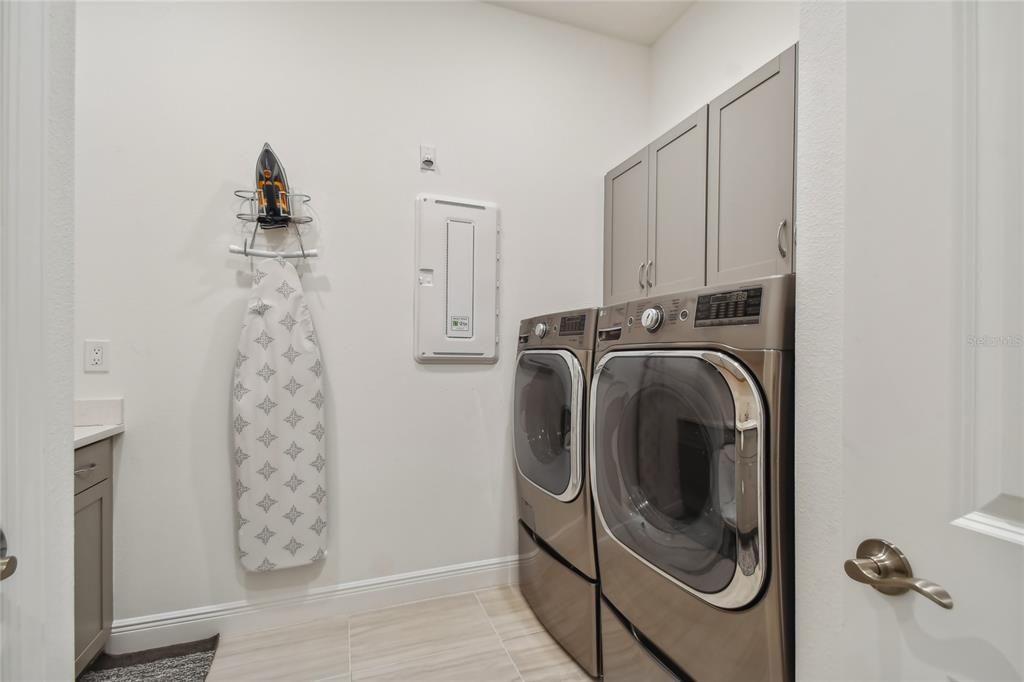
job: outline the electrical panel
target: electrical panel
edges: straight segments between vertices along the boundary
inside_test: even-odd
[[[497,358],[498,294],[498,208],[494,203],[423,194],[416,198],[415,359],[419,362],[495,362]]]

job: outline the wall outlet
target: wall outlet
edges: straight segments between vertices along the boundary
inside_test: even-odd
[[[84,345],[84,372],[109,372],[109,340],[85,340]]]

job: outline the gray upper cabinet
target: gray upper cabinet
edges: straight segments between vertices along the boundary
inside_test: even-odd
[[[792,272],[793,268],[794,222],[794,164],[796,49],[795,45],[710,103],[709,111],[709,137],[707,231],[707,284],[729,283],[756,277]]]
[[[649,199],[648,178],[648,150],[645,148],[609,172],[605,178],[604,274],[604,300],[606,304],[623,302],[643,296],[646,284],[648,203]]]
[[[647,295],[657,295],[701,287],[705,284],[706,183],[707,179],[707,132],[708,110],[705,106],[648,146],[651,171],[649,207]]]

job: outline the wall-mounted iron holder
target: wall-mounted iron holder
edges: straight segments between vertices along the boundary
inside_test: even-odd
[[[265,143],[257,160],[254,189],[233,191],[235,196],[249,202],[249,212],[237,213],[236,217],[243,222],[253,224],[251,235],[241,246],[229,245],[229,252],[250,257],[287,258],[310,258],[319,256],[317,249],[305,249],[299,225],[312,222],[312,216],[294,214],[295,200],[301,205],[309,204],[311,199],[309,195],[290,192],[286,174],[283,166],[269,144]],[[259,229],[272,230],[295,227],[300,251],[283,252],[255,249],[255,238]]]
[[[230,253],[252,257],[310,258],[319,257],[318,249],[305,249],[299,225],[310,223],[314,219],[310,216],[290,216],[285,224],[263,224],[258,209],[258,190],[235,190],[234,195],[249,202],[249,212],[236,214],[236,219],[253,226],[249,239],[243,242],[243,246],[232,245],[228,247]],[[294,226],[300,249],[296,251],[280,252],[254,248],[256,235],[260,229],[275,230]],[[287,192],[282,194],[290,201],[298,201],[303,205],[310,204],[311,198],[308,194],[291,193]]]

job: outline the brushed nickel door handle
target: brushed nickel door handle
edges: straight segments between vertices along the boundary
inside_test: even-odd
[[[7,546],[6,537],[2,530],[0,530],[0,582],[14,574],[17,568],[18,561],[16,556],[7,554]]]
[[[646,281],[648,289],[653,288],[653,283],[651,278],[651,274],[654,263],[652,259],[647,262],[646,275]]]
[[[0,581],[4,580],[14,574],[17,568],[18,562],[16,556],[12,555],[6,557],[0,558]]]
[[[782,258],[787,258],[787,251],[782,242],[782,233],[786,225],[787,221],[784,219],[779,223],[777,231],[777,244],[778,250]]]
[[[89,473],[97,468],[97,463],[89,463],[88,465],[78,468],[74,469],[74,476],[80,476]]]
[[[645,289],[644,277],[644,273],[645,263],[641,262],[639,266],[638,275],[638,283],[641,289]]]
[[[858,546],[856,558],[847,560],[844,564],[844,570],[851,579],[871,586],[878,591],[888,595],[900,595],[912,590],[945,609],[953,609],[953,601],[949,593],[940,585],[914,576],[909,561],[905,555],[896,545],[882,539],[867,539]]]

